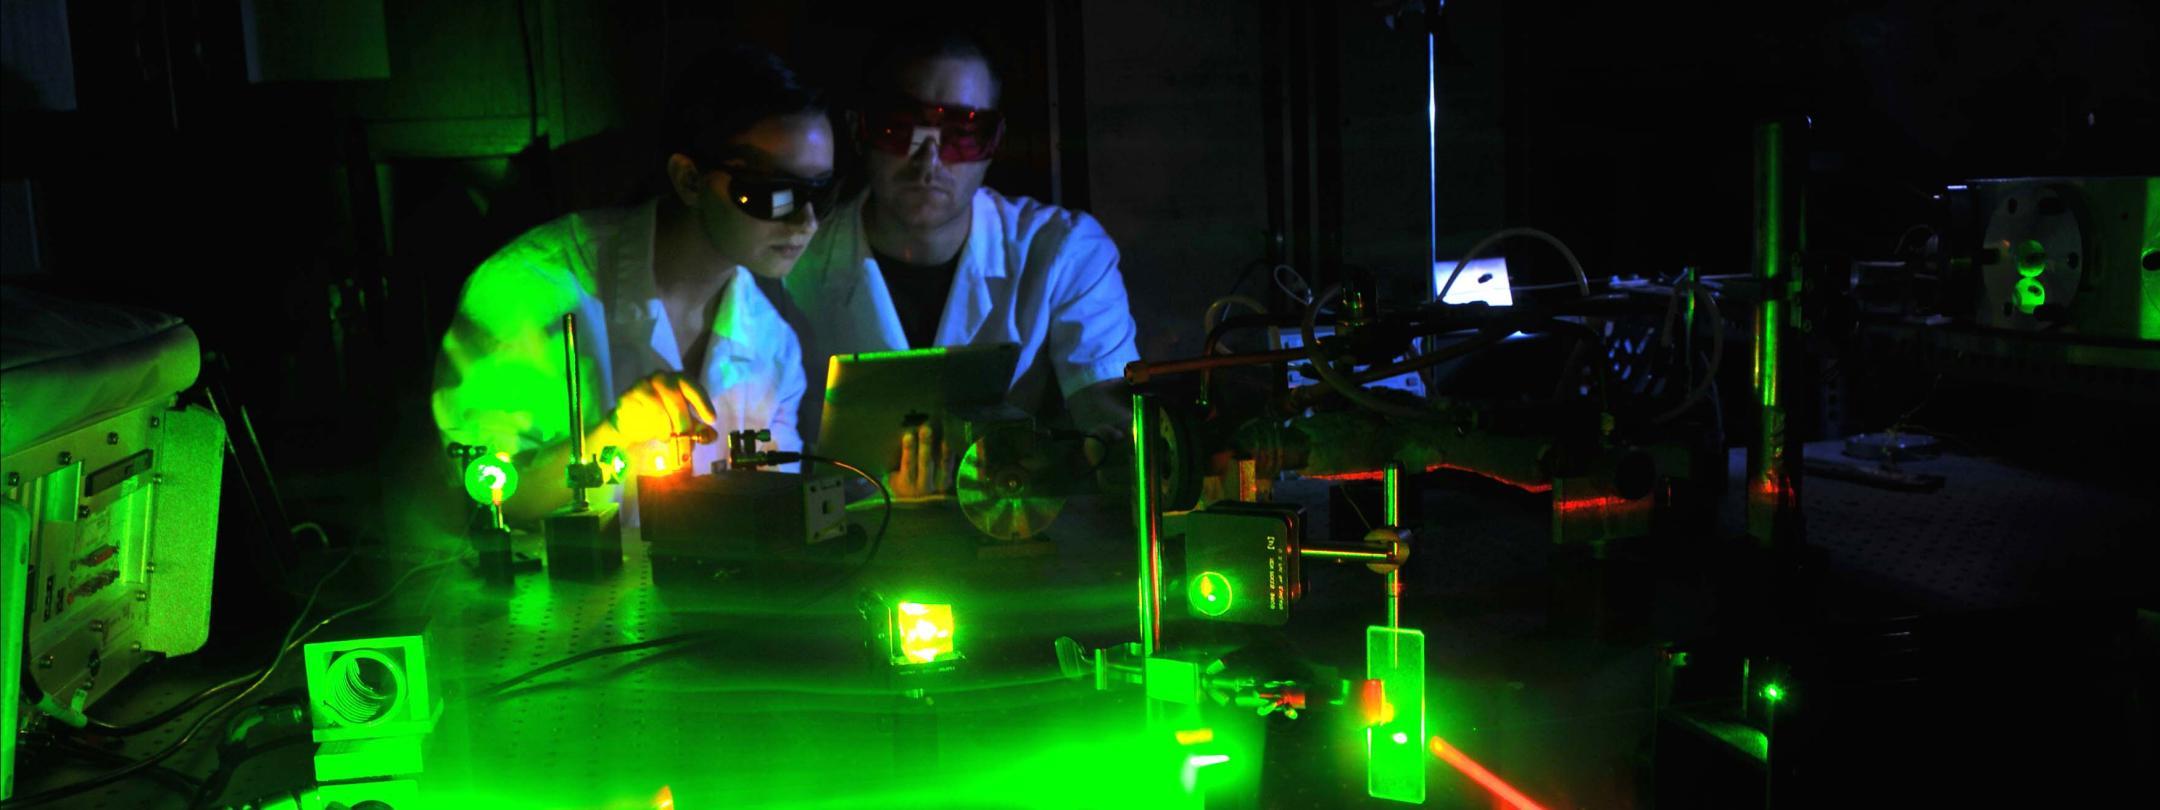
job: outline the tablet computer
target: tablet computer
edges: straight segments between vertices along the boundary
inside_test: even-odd
[[[994,410],[1003,405],[1017,365],[1019,346],[1009,343],[834,355],[830,358],[821,419],[817,454],[853,464],[877,475],[897,466],[899,441],[904,430],[935,420],[944,424],[947,440],[958,454],[963,435],[952,417]]]

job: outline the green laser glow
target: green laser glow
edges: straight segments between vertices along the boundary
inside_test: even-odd
[[[2139,337],[2144,340],[2160,340],[2160,269],[2152,269],[2160,266],[2160,177],[2147,178],[2143,222],[2143,239],[2138,259],[2140,300]]]
[[[476,503],[487,504],[499,503],[508,499],[515,493],[518,485],[518,475],[515,467],[497,458],[484,456],[470,461],[464,471],[463,484],[466,492]]]
[[[1188,756],[1181,770],[1180,777],[1181,786],[1186,794],[1192,794],[1198,789],[1198,773],[1200,769],[1213,765],[1225,763],[1230,759],[1228,755],[1218,754],[1210,755],[1194,755]]]
[[[1211,617],[1221,616],[1232,608],[1233,600],[1233,588],[1230,580],[1220,572],[1206,571],[1195,577],[1188,591],[1189,602],[1195,612]]]
[[[2047,270],[2047,256],[2044,246],[2036,240],[2027,239],[2015,248],[2015,265],[2020,278],[2016,285],[2017,307],[2021,313],[2030,315],[2046,302],[2046,290],[2038,278]]]
[[[1138,607],[1141,652],[1142,656],[1153,656],[1160,631],[1160,551],[1150,539],[1160,537],[1160,518],[1152,501],[1156,495],[1153,462],[1150,456],[1150,439],[1154,419],[1151,415],[1151,404],[1144,394],[1135,393],[1132,397],[1132,433],[1134,440],[1132,456],[1134,489],[1132,504],[1137,551]]]
[[[1426,799],[1427,765],[1423,751],[1412,745],[1375,745],[1375,740],[1405,741],[1425,738],[1425,640],[1421,631],[1373,626],[1366,632],[1367,678],[1380,681],[1382,721],[1367,730],[1367,786],[1370,797],[1421,805]]]
[[[1780,686],[1776,684],[1768,684],[1761,691],[1761,695],[1765,700],[1773,703],[1781,700],[1784,696],[1784,692]]]
[[[930,663],[957,657],[954,638],[955,624],[952,605],[948,604],[927,604],[904,601],[896,604],[894,619],[894,637],[899,647],[894,661],[901,663]]]
[[[916,349],[856,353],[854,356],[857,361],[874,361],[904,358],[941,356],[947,353],[947,347],[929,347]]]
[[[627,469],[629,463],[627,454],[619,447],[610,446],[602,449],[598,456],[598,461],[603,468],[610,470],[610,480],[619,481]]]

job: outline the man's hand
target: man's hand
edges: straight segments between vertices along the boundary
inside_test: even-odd
[[[615,410],[607,421],[621,443],[629,445],[666,441],[679,432],[716,438],[715,417],[709,396],[691,379],[674,372],[658,372],[637,383],[619,397]]]
[[[1131,490],[1132,474],[1130,455],[1133,440],[1131,434],[1132,414],[1130,393],[1122,380],[1108,380],[1081,389],[1066,400],[1067,408],[1079,428],[1096,440],[1084,442],[1087,460],[1095,471],[1098,485],[1106,492],[1125,493]]]
[[[934,420],[903,433],[900,439],[899,466],[888,475],[888,486],[895,499],[917,498],[948,493],[952,483],[954,458],[940,425]]]

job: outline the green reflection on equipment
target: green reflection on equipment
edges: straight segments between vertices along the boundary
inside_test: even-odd
[[[2144,340],[2160,340],[2160,268],[2160,247],[2160,177],[2147,178],[2143,224],[2143,240],[2139,257],[2138,283],[2140,299],[2139,337]]]
[[[892,635],[898,646],[895,662],[906,664],[926,664],[957,657],[954,612],[951,604],[931,604],[903,601],[896,604],[893,619]]]
[[[2015,251],[2015,265],[2021,279],[2016,283],[2017,306],[2020,313],[2030,315],[2046,302],[2046,290],[2038,278],[2047,270],[2047,258],[2044,246],[2036,240],[2028,239],[2018,245]]]
[[[1425,640],[1421,631],[1373,626],[1366,633],[1367,678],[1380,681],[1382,698],[1381,722],[1366,730],[1368,794],[1375,798],[1417,804],[1426,801],[1426,754],[1421,746],[1406,744],[1412,740],[1425,740]],[[1375,740],[1394,740],[1398,745],[1376,745]]]
[[[469,462],[464,472],[463,482],[466,493],[478,504],[499,504],[514,495],[518,484],[518,475],[515,467],[497,456],[481,456]]]
[[[618,482],[625,476],[629,463],[628,456],[620,447],[609,446],[602,449],[598,456],[598,461],[606,473],[610,482]]]
[[[931,357],[944,355],[948,350],[944,347],[929,347],[917,349],[870,352],[856,353],[855,358],[859,361],[868,361],[915,357]]]
[[[1221,616],[1232,608],[1234,594],[1231,581],[1221,573],[1213,571],[1204,571],[1194,578],[1188,589],[1189,602],[1195,612],[1211,617]]]

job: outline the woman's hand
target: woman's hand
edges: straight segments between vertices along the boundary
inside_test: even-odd
[[[637,383],[621,395],[607,423],[623,445],[664,442],[679,434],[712,437],[717,435],[713,423],[717,421],[708,395],[696,382],[676,372],[658,372]],[[712,438],[701,438],[706,443]]]

